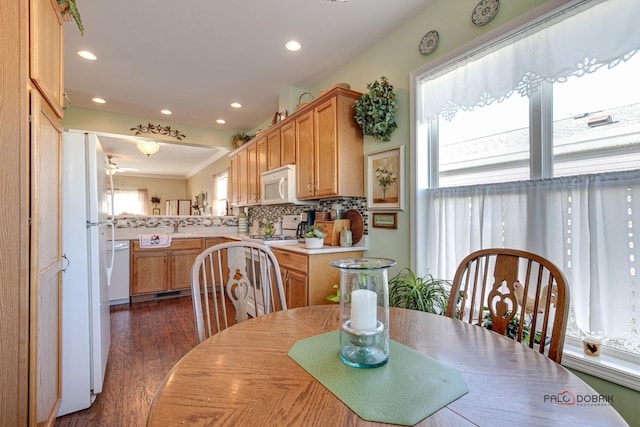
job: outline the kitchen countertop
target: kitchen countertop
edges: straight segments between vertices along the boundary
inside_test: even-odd
[[[170,235],[172,239],[187,238],[225,237],[238,239],[237,227],[180,227],[177,233],[173,233],[173,227],[159,227],[155,228],[115,228],[115,240],[137,240],[141,235],[158,234],[165,234]]]
[[[366,238],[364,235],[363,237],[357,246],[346,247],[336,246],[328,246],[326,245],[321,248],[311,249],[306,248],[304,243],[292,244],[283,244],[273,243],[269,245],[273,249],[285,250],[310,255],[316,254],[333,253],[359,251],[364,251],[368,250],[366,243]]]
[[[172,227],[158,228],[116,228],[115,240],[137,240],[141,235],[156,234],[165,234],[170,235],[172,239],[202,238],[213,237],[220,237],[237,240],[241,240],[241,236],[237,234],[237,227],[188,227],[182,228],[176,233],[174,233]],[[292,244],[270,243],[269,247],[275,249],[291,251],[307,255],[344,252],[359,251],[364,251],[368,250],[367,243],[367,236],[363,236],[358,245],[350,247],[332,246],[325,245],[321,248],[315,249],[307,249],[303,243]]]

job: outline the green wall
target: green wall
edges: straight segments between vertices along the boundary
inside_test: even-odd
[[[409,197],[410,98],[410,73],[428,63],[454,50],[459,50],[478,37],[484,36],[525,13],[538,7],[561,4],[563,0],[541,0],[501,2],[499,12],[495,19],[483,27],[478,27],[471,23],[470,16],[474,4],[464,0],[437,0],[422,11],[347,65],[314,88],[315,93],[338,82],[348,82],[354,90],[366,92],[366,84],[384,76],[388,77],[396,90],[398,103],[398,112],[396,116],[398,127],[389,142],[380,142],[370,137],[365,137],[365,154],[405,144],[405,161],[406,197]],[[369,247],[368,256],[390,257],[397,260],[396,270],[410,265],[410,248],[411,240],[409,200],[405,199],[405,211],[398,213],[398,230],[369,228]],[[589,375],[573,371],[602,395],[614,395],[614,406],[630,425],[640,427],[640,411],[636,408],[640,398],[640,393]],[[440,39],[436,51],[428,56],[422,56],[418,50],[418,44],[423,35],[432,30],[438,30]]]
[[[410,82],[409,73],[489,32],[494,31],[502,25],[530,10],[545,3],[543,0],[536,0],[524,2],[501,2],[498,15],[488,24],[480,28],[471,22],[471,12],[474,5],[465,0],[437,0],[417,15],[412,18],[336,73],[330,76],[321,84],[314,88],[315,92],[339,82],[349,83],[354,90],[365,92],[367,84],[386,76],[397,92],[398,110],[396,117],[398,127],[389,142],[380,142],[369,136],[365,136],[365,154],[405,144],[405,210],[398,215],[398,230],[369,228],[369,256],[392,257],[397,260],[397,265],[392,273],[410,265],[410,250],[411,238],[409,205],[410,141]],[[418,44],[424,34],[435,29],[439,32],[439,43],[435,52],[427,56],[421,55],[418,50]]]
[[[640,411],[638,407],[640,400],[640,393],[636,391],[585,373],[572,369],[568,369],[575,374],[597,391],[600,395],[613,397],[613,406],[631,427],[640,427]]]
[[[465,0],[435,0],[420,13],[416,15],[383,39],[373,42],[371,47],[337,72],[329,76],[320,84],[309,90],[316,96],[321,89],[329,89],[334,83],[343,82],[349,83],[354,90],[365,92],[367,84],[383,76],[387,76],[397,92],[398,108],[396,119],[399,128],[393,134],[390,142],[382,143],[370,137],[365,137],[365,154],[405,144],[405,210],[398,214],[398,230],[369,228],[369,247],[368,256],[390,257],[397,261],[397,265],[390,274],[410,265],[410,252],[411,238],[409,205],[410,141],[410,94],[409,73],[454,51],[460,51],[479,37],[488,37],[491,33],[500,31],[500,27],[536,8],[562,4],[567,0],[502,1],[496,18],[483,27],[476,27],[470,20],[472,10],[476,3]],[[632,426],[640,426],[640,416],[634,406],[640,399],[640,393],[582,373],[576,373],[600,393],[614,395],[614,406]],[[75,115],[72,107],[67,113],[63,122],[65,127],[117,133],[127,133],[131,119],[114,115],[103,116],[105,123],[88,113],[82,118],[82,111]],[[171,124],[190,131],[199,144],[229,146],[229,138],[233,132],[223,133],[219,131],[194,129],[180,124]],[[438,48],[429,56],[422,56],[418,50],[418,44],[423,35],[432,30],[438,30],[440,38]],[[228,167],[228,159],[222,159],[196,179],[200,188],[209,178],[210,174]],[[257,124],[255,129],[267,128],[272,117],[267,117],[263,123]],[[149,120],[134,118],[134,125]],[[88,128],[83,125],[89,122],[95,126]],[[282,94],[282,102],[287,101]]]

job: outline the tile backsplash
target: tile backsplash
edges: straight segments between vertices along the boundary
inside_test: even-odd
[[[339,204],[344,210],[355,209],[361,213],[364,224],[364,235],[368,234],[368,212],[366,208],[366,198],[343,198],[323,200],[315,205],[300,206],[291,204],[248,207],[249,225],[256,219],[262,225],[268,217],[271,221],[279,221],[283,215],[296,215],[311,209],[318,211],[330,212],[331,207],[335,204]],[[237,217],[233,216],[154,216],[122,215],[115,218],[116,228],[143,228],[172,227],[177,220],[180,227],[224,227],[237,226]]]
[[[296,215],[304,212],[310,209],[317,211],[330,212],[332,206],[336,204],[340,205],[344,211],[352,209],[357,210],[362,216],[364,224],[364,235],[368,234],[368,215],[366,198],[344,198],[321,200],[318,204],[302,206],[289,204],[285,205],[273,205],[250,207],[247,212],[250,226],[255,218],[262,226],[267,218],[272,221],[279,221],[283,215]]]

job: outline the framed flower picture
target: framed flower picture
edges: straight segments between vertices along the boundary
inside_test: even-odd
[[[404,210],[404,146],[400,146],[395,148],[379,151],[368,154],[367,200],[368,208],[374,210],[378,209],[383,210]]]

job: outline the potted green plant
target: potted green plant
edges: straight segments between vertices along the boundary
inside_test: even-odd
[[[331,302],[334,302],[339,303],[340,301],[340,287],[338,284],[334,284],[332,289],[336,289],[335,294],[331,294],[326,297],[327,300]]]
[[[68,22],[73,18],[77,25],[80,32],[83,36],[84,27],[79,13],[77,7],[75,0],[57,0],[58,5],[64,20]]]
[[[388,81],[387,77],[381,76],[381,82],[375,81],[366,85],[369,92],[364,94],[357,99],[354,105],[355,115],[355,119],[365,135],[370,135],[381,141],[389,141],[392,133],[397,127],[395,116],[397,105],[396,95],[393,91],[393,87]]]
[[[231,141],[232,145],[236,148],[238,148],[242,145],[250,140],[251,140],[251,136],[246,133],[242,131],[237,132],[231,136]]]
[[[323,248],[324,240],[327,235],[328,234],[324,233],[321,227],[310,226],[308,230],[304,235],[305,241],[305,247],[310,249],[315,248]]]
[[[392,307],[397,307],[410,309],[438,314],[443,314],[446,308],[449,296],[450,282],[446,280],[436,279],[429,275],[423,278],[416,276],[410,268],[405,268],[389,280],[389,305]]]

